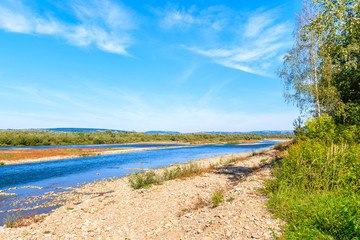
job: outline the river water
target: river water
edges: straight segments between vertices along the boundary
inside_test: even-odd
[[[38,196],[52,191],[57,192],[57,188],[75,187],[79,184],[92,182],[101,179],[115,177],[120,177],[135,171],[127,168],[156,168],[176,163],[183,163],[189,161],[212,156],[246,152],[268,149],[279,141],[264,141],[262,142],[247,144],[224,144],[202,145],[197,146],[185,145],[178,146],[171,148],[107,155],[94,156],[70,159],[15,165],[0,166],[0,190],[11,188],[29,186],[36,186],[43,189],[37,189],[31,188],[10,190],[6,193],[15,193],[17,196],[4,196],[0,195],[0,211],[5,211],[18,208],[12,204],[30,196]],[[80,145],[83,147],[121,147],[146,147],[163,146],[160,144],[125,144],[123,145]],[[20,214],[39,213],[46,212],[52,209],[37,209],[37,210],[21,212]],[[0,213],[0,225],[2,220],[8,213],[6,212]],[[45,148],[58,147],[60,146],[40,146],[35,148]],[[73,146],[79,147],[79,145],[71,145]]]

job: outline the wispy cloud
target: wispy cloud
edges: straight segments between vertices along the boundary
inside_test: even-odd
[[[71,16],[75,18],[76,23],[62,21],[48,14],[41,14],[20,0],[13,0],[0,3],[0,28],[6,31],[11,32],[27,34],[48,35],[52,35],[66,40],[72,44],[79,46],[85,46],[94,45],[104,51],[125,55],[127,54],[126,47],[131,45],[130,30],[136,28],[133,18],[129,12],[125,7],[114,3],[109,0],[91,0],[87,1],[79,0],[70,1],[68,6],[64,6],[68,11]],[[67,1],[61,2],[65,5]]]
[[[196,27],[200,26],[205,27],[209,30],[220,31],[227,23],[228,19],[227,15],[231,10],[223,6],[213,6],[203,9],[199,9],[194,5],[187,9],[183,7],[176,5],[169,4],[168,6],[163,9],[152,10],[160,17],[160,26],[167,29],[175,28],[185,30],[192,27]]]
[[[274,69],[279,62],[279,56],[282,55],[291,44],[291,35],[292,27],[290,23],[279,19],[279,9],[273,9],[267,10],[261,9],[251,13],[243,14],[230,10],[225,7],[218,6],[205,9],[198,9],[194,6],[188,9],[181,7],[176,7],[169,8],[162,12],[162,17],[161,26],[167,29],[178,27],[187,27],[196,38],[197,32],[201,32],[201,36],[198,40],[202,45],[184,42],[183,46],[190,51],[209,58],[215,63],[231,68],[237,69],[242,71],[269,77],[273,75]],[[207,31],[208,34],[202,34]]]
[[[271,11],[261,12],[255,13],[254,15],[250,16],[246,24],[245,29],[244,36],[247,37],[256,37],[260,32],[261,34],[262,30],[270,25],[275,21],[277,13],[275,10],[269,10]]]

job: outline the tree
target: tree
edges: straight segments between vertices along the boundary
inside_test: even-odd
[[[311,24],[311,23],[317,16],[318,12],[315,6],[306,0],[301,14],[296,17],[296,27],[294,33],[295,43],[292,49],[285,55],[282,69],[278,73],[279,77],[284,81],[285,87],[285,91],[284,96],[288,102],[295,102],[302,112],[310,111],[317,116],[320,116],[322,112],[321,100],[322,98],[319,84],[321,77],[321,73],[319,70],[321,60],[318,55],[319,49],[319,39],[316,31],[306,29],[305,27]]]
[[[331,102],[328,106],[328,112],[336,118],[339,123],[348,124],[360,124],[360,4],[358,0],[317,0],[312,2],[312,5],[316,5],[319,13],[309,25],[305,26],[305,31],[316,32],[320,45],[318,52],[322,59],[320,67],[322,74],[321,85],[325,87],[332,87],[337,94],[336,100]]]
[[[303,9],[296,22],[296,28],[294,32],[295,40],[294,46],[284,58],[284,64],[279,76],[284,80],[285,86],[285,96],[287,101],[295,101],[302,111],[308,111],[314,113],[315,116],[319,116],[324,113],[334,116],[338,123],[349,124],[360,124],[360,4],[358,0],[312,0],[314,1],[305,0]]]

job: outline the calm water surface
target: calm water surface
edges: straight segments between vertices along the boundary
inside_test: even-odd
[[[9,150],[24,150],[43,149],[64,148],[136,148],[151,147],[155,147],[176,146],[187,146],[187,144],[175,143],[136,143],[132,144],[101,144],[81,145],[56,145],[36,146],[24,146],[20,147],[16,146],[12,147],[0,147],[0,151]]]
[[[16,193],[18,196],[0,196],[0,211],[13,209],[12,203],[28,196],[34,196],[43,194],[50,191],[60,191],[55,189],[59,187],[74,187],[81,183],[87,183],[104,178],[119,177],[135,171],[125,169],[127,168],[156,168],[169,165],[175,163],[181,163],[206,157],[211,157],[217,155],[224,155],[234,153],[239,153],[267,149],[279,142],[277,141],[264,141],[253,144],[224,144],[193,146],[185,146],[173,148],[134,152],[120,154],[96,156],[43,162],[4,166],[0,167],[0,190],[16,187],[31,186],[37,186],[44,189],[20,189],[8,191],[8,193]],[[131,144],[135,147],[146,147],[151,144]],[[8,213],[0,213],[0,224],[2,219]],[[42,209],[44,210],[33,210],[37,213],[44,212],[51,210]],[[130,145],[116,145],[116,147],[127,147]],[[29,211],[25,213],[30,213],[33,211]],[[55,147],[53,146],[44,146],[47,147]]]

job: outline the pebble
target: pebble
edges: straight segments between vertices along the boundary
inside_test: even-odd
[[[260,236],[254,233],[254,234],[251,235],[251,238],[258,239],[260,239]]]

